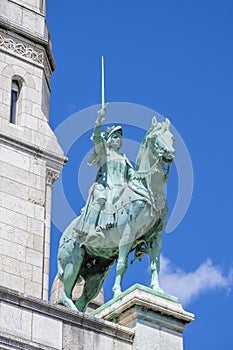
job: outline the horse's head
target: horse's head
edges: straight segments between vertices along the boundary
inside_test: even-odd
[[[158,122],[155,116],[152,120],[152,125],[145,136],[141,145],[138,156],[136,161],[138,173],[145,173],[150,170],[153,164],[155,164],[152,169],[156,171],[158,163],[163,162],[171,165],[175,154],[175,150],[173,146],[174,138],[173,134],[170,131],[170,121],[166,118],[164,122]]]
[[[154,116],[152,120],[152,125],[147,134],[145,138],[146,140],[150,145],[150,151],[153,155],[158,157],[164,161],[165,163],[169,163],[170,164],[173,160],[175,154],[175,150],[173,146],[173,142],[175,141],[174,137],[170,130],[170,123],[169,119],[166,118],[164,122],[158,122],[155,116]]]

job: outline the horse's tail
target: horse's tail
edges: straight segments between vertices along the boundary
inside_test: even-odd
[[[63,281],[63,278],[64,272],[63,268],[59,259],[58,260],[58,276],[61,281]]]
[[[75,226],[76,226],[78,222],[80,217],[77,217],[69,224],[63,233],[60,239],[58,253],[58,276],[61,281],[63,281],[64,272],[65,266],[66,268],[66,263],[61,253],[62,250],[65,249],[65,252],[69,252],[69,243],[67,246],[67,242],[74,238],[72,238],[73,231],[75,230]],[[63,261],[63,265],[62,263]]]

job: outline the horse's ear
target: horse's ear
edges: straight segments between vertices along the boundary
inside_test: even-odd
[[[170,127],[170,120],[167,118],[165,118],[165,126],[168,131]]]
[[[152,119],[152,127],[154,128],[158,123],[155,115]]]

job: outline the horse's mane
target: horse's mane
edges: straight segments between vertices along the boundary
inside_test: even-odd
[[[148,137],[151,131],[151,129],[150,128],[144,137],[140,146],[136,160],[136,171],[145,171],[149,169],[145,169],[145,159],[146,157],[148,160],[148,155],[149,151],[150,141]],[[149,167],[149,163],[148,161],[148,165]],[[143,163],[142,161],[143,159]]]

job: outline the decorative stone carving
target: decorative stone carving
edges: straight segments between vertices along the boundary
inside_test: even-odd
[[[18,42],[2,34],[0,34],[0,48],[2,48],[8,51],[14,52],[15,53],[26,58],[34,61],[40,64],[43,64],[44,57],[44,53],[36,50],[29,46],[27,46],[21,42]]]
[[[46,184],[48,185],[52,185],[59,177],[59,173],[51,169],[46,169]]]

